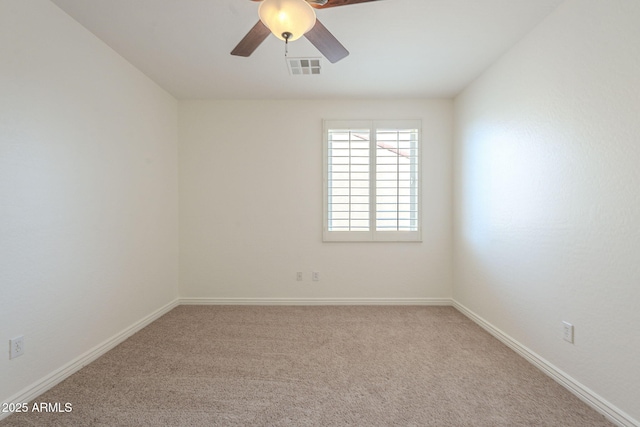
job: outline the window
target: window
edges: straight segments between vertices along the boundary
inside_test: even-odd
[[[420,226],[420,121],[324,121],[324,222],[323,241],[421,241]]]

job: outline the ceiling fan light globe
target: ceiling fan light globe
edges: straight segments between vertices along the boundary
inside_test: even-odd
[[[316,17],[314,9],[304,0],[265,0],[261,2],[258,13],[261,21],[274,35],[282,40],[285,40],[284,33],[290,33],[291,35],[287,41],[294,41],[301,37],[313,27],[316,21]]]

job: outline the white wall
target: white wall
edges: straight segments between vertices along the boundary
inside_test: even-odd
[[[353,101],[319,100],[314,101],[182,101],[179,106],[180,156],[180,267],[181,297],[235,298],[424,298],[451,298],[451,159],[452,101],[372,100]],[[423,122],[423,243],[322,243],[322,119],[377,119],[420,118]],[[311,282],[311,270],[320,272],[321,281]],[[304,282],[296,282],[295,271],[304,271]]]
[[[628,414],[640,421],[640,13],[638,0],[568,0],[527,37],[458,97],[455,103],[454,296],[456,300]],[[561,320],[575,324],[575,345],[561,339]]]
[[[0,402],[7,399],[176,298],[178,249],[177,234],[177,101],[47,0],[0,0],[0,350]],[[24,334],[26,353],[17,359],[8,360],[8,339]]]

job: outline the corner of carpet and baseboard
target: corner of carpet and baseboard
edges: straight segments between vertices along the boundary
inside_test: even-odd
[[[121,343],[131,336],[176,307],[181,304],[177,298],[156,310],[108,339],[49,374],[2,402],[6,403],[19,403],[32,401],[40,395],[50,389]],[[9,416],[12,412],[0,412],[0,420]]]
[[[452,306],[464,315],[514,351],[565,388],[595,410],[605,416],[608,420],[621,427],[640,427],[640,422],[615,406],[540,356],[505,333],[465,306],[452,298]]]

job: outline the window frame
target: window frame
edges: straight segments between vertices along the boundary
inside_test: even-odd
[[[423,149],[422,136],[422,124],[420,119],[413,120],[323,120],[323,242],[422,242],[422,153]],[[329,132],[344,130],[364,130],[369,129],[369,210],[369,229],[365,231],[329,231],[329,189]],[[416,219],[417,227],[416,231],[384,230],[377,230],[376,218],[377,192],[377,176],[376,172],[377,162],[377,134],[379,130],[417,130],[417,169],[416,173],[417,191],[415,195],[417,212]]]

